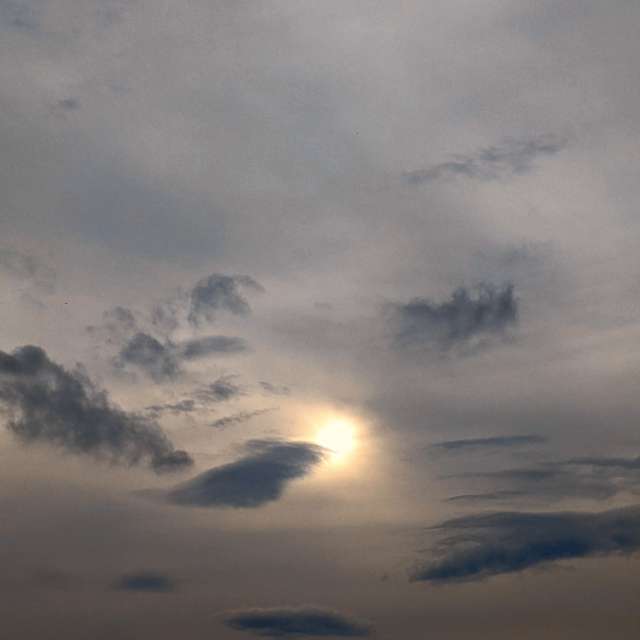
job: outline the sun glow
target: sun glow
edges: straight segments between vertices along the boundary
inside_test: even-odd
[[[330,451],[330,460],[337,462],[343,462],[353,453],[357,446],[356,429],[354,424],[348,420],[335,418],[329,420],[320,427],[315,436],[315,442]]]

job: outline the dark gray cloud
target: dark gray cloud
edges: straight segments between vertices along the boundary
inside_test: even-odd
[[[452,496],[446,499],[445,502],[458,503],[500,502],[510,501],[517,498],[526,498],[527,494],[523,491],[509,490],[502,490],[489,493],[469,494],[463,494]]]
[[[233,275],[213,274],[200,280],[191,291],[190,295],[188,319],[191,324],[198,325],[204,322],[212,322],[219,311],[224,310],[236,315],[247,315],[251,311],[249,304],[241,292],[242,288],[257,291],[263,291],[263,287],[251,277],[244,275]]]
[[[519,436],[499,436],[482,438],[464,439],[445,441],[431,445],[430,449],[437,451],[452,452],[460,452],[480,450],[489,450],[520,447],[525,446],[545,443],[548,439],[537,435],[521,435]]]
[[[211,422],[209,426],[219,429],[225,428],[233,425],[245,423],[253,418],[275,410],[275,408],[266,408],[253,411],[243,411],[223,417]]]
[[[415,171],[405,174],[406,181],[412,185],[421,185],[458,177],[480,180],[494,180],[513,175],[528,173],[533,169],[535,160],[541,157],[555,155],[567,145],[565,140],[552,135],[545,135],[531,138],[508,140],[501,144],[480,149],[474,153],[467,155],[455,155],[451,160],[434,165],[424,170]]]
[[[474,294],[465,288],[458,288],[447,302],[438,303],[425,298],[416,298],[408,303],[392,305],[392,321],[394,325],[396,343],[401,347],[418,346],[437,346],[444,351],[459,345],[468,345],[472,339],[481,339],[490,337],[501,336],[518,321],[518,303],[511,283],[500,288],[487,284],[478,286]]]
[[[247,342],[241,338],[232,336],[214,335],[188,340],[180,343],[176,346],[176,350],[179,357],[184,360],[192,360],[206,357],[212,354],[240,353],[248,350]]]
[[[136,464],[146,461],[157,472],[176,470],[189,466],[193,461],[184,451],[176,451],[170,441],[155,422],[137,414],[129,413],[112,404],[106,392],[96,388],[83,372],[70,372],[49,359],[44,350],[35,346],[24,346],[10,354],[0,351],[0,401],[8,413],[8,429],[24,443],[47,443],[77,454],[87,454],[114,462]]]
[[[31,255],[26,254],[9,247],[0,247],[0,270],[10,276],[17,279],[26,281],[47,292],[52,292],[54,288],[56,275],[54,271],[37,258]]]
[[[174,350],[171,344],[161,342],[147,333],[138,332],[121,349],[116,360],[116,366],[123,368],[127,365],[133,365],[142,370],[156,382],[175,379],[180,374],[180,366]]]
[[[164,413],[183,414],[191,413],[195,411],[199,408],[195,401],[189,397],[174,403],[170,403],[151,405],[145,408],[146,412],[154,417],[158,417]]]
[[[303,442],[291,442],[276,440],[262,440],[249,442],[247,455],[234,462],[211,469],[180,485],[168,492],[167,499],[173,503],[187,506],[214,507],[255,508],[279,499],[288,483],[309,474],[324,458],[325,450],[317,445]]]
[[[133,573],[124,575],[116,582],[115,587],[117,590],[138,592],[165,593],[175,590],[175,586],[174,582],[168,575],[154,571],[142,571],[144,572]]]
[[[369,636],[372,631],[370,625],[338,612],[326,609],[314,607],[284,607],[278,608],[261,609],[257,608],[234,611],[226,615],[225,622],[229,627],[239,631],[244,631],[267,637],[286,637],[290,636],[301,637],[360,637]]]
[[[564,560],[634,552],[640,549],[640,507],[636,507],[595,513],[529,513],[507,512],[473,515],[444,522],[434,530],[447,536],[438,549],[442,557],[416,570],[412,579],[437,584],[478,580],[500,574],[519,572],[537,566]]]
[[[177,343],[169,341],[161,341],[148,333],[138,332],[129,339],[121,349],[115,361],[116,367],[121,368],[132,365],[140,369],[155,381],[160,382],[176,379],[182,372],[181,365],[184,362],[208,357],[214,354],[228,354],[239,353],[249,350],[246,341],[238,337],[218,335],[192,339]]]

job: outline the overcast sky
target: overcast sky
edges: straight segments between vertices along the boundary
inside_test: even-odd
[[[124,640],[375,637],[381,640],[630,639],[637,631],[640,551],[639,245],[640,3],[632,0],[271,1],[0,0],[0,625],[7,637]]]

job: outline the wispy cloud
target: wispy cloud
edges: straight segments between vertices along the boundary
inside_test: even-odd
[[[631,553],[640,549],[640,506],[597,513],[530,513],[508,512],[472,515],[447,521],[433,529],[446,536],[437,551],[442,557],[417,569],[413,575],[413,580],[438,584],[479,580],[501,574],[520,572],[538,566],[565,560],[607,555]]]
[[[409,172],[404,175],[408,184],[418,186],[458,177],[485,181],[498,179],[514,175],[524,174],[533,170],[535,161],[542,157],[554,155],[561,151],[566,145],[566,140],[552,135],[545,135],[528,138],[507,140],[501,144],[482,148],[473,153],[466,155],[454,155],[451,160],[430,166],[426,169]]]
[[[372,632],[371,626],[365,622],[338,612],[323,608],[307,606],[303,607],[286,607],[262,609],[258,608],[233,611],[225,615],[225,623],[233,629],[267,637],[360,637],[369,636]]]

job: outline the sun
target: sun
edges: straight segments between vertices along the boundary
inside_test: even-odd
[[[331,460],[335,462],[343,462],[353,453],[356,447],[356,432],[355,425],[350,420],[333,418],[329,420],[320,427],[315,436],[315,443],[330,451],[331,455]]]

